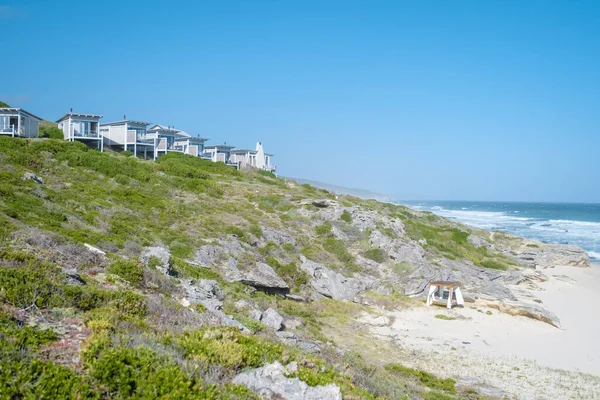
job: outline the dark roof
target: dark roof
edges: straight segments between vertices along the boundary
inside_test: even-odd
[[[16,112],[23,113],[29,115],[29,116],[39,120],[43,120],[43,119],[35,115],[20,108],[15,108],[9,107],[7,108],[0,108],[0,112]]]
[[[56,121],[57,124],[59,122],[70,117],[92,118],[97,118],[99,119],[103,117],[102,115],[91,114],[75,113],[67,113],[62,117],[57,120]]]

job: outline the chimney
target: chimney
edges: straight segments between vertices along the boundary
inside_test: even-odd
[[[72,115],[73,111],[73,108],[70,108],[70,112]]]
[[[124,113],[123,120],[126,120],[126,116]]]

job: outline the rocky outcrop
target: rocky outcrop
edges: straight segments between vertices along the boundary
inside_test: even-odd
[[[486,240],[478,236],[473,235],[469,235],[467,238],[468,242],[472,244],[477,248],[484,247],[490,250],[495,250],[494,246]]]
[[[257,263],[255,266],[248,270],[242,271],[239,272],[240,276],[237,280],[247,285],[255,287],[259,289],[273,289],[276,291],[281,291],[285,292],[289,291],[289,285],[275,273],[272,267],[264,263]]]
[[[279,331],[283,329],[283,317],[272,308],[268,308],[267,310],[262,313],[260,320],[264,325],[273,329],[276,331]]]
[[[43,178],[35,174],[30,172],[26,172],[23,177],[23,180],[32,180],[37,183],[40,184],[45,184],[45,182]]]
[[[591,266],[588,254],[580,247],[567,245],[548,245],[540,244],[538,248],[524,246],[515,252],[518,254],[515,256],[519,263],[532,268],[541,269],[551,268],[557,266],[564,266],[587,267]]]
[[[214,280],[201,279],[196,281],[194,280],[181,279],[180,282],[186,293],[188,300],[192,303],[200,303],[210,310],[219,310],[222,306],[224,298],[224,294],[216,281]]]
[[[170,271],[170,260],[171,256],[170,251],[166,248],[156,246],[158,247],[148,247],[144,248],[142,252],[141,260],[147,267],[153,256],[161,264],[155,265],[156,269],[157,269],[165,275],[169,275]]]
[[[515,301],[498,301],[478,300],[477,303],[478,304],[499,310],[501,312],[513,315],[523,316],[544,322],[561,329],[561,324],[559,318],[553,313],[538,305]]]
[[[369,289],[374,283],[373,279],[364,277],[355,277],[349,278],[322,265],[313,261],[307,259],[301,255],[301,267],[310,277],[310,285],[316,292],[326,297],[341,300],[352,299],[358,294]]]
[[[277,361],[263,367],[254,369],[240,373],[232,380],[234,384],[244,385],[264,399],[277,400],[341,400],[342,396],[339,387],[333,384],[325,386],[310,386],[304,382],[297,378],[287,377],[291,372]]]

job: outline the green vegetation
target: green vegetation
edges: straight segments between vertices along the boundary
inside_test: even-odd
[[[456,320],[456,317],[449,316],[442,314],[436,314],[435,317],[436,319],[452,321],[450,320]]]
[[[365,253],[365,257],[366,257],[378,263],[381,263],[385,261],[387,257],[386,256],[385,252],[379,248],[374,248],[367,250]]]
[[[231,243],[230,249],[214,257],[215,266],[235,262],[241,271],[259,262],[268,263],[293,291],[304,296],[310,278],[301,267],[301,254],[348,276],[360,270],[358,253],[380,263],[388,260],[385,252],[368,244],[372,229],[359,229],[347,211],[331,222],[315,213],[326,210],[311,203],[334,195],[308,185],[296,186],[265,171],[240,172],[229,166],[171,152],[154,162],[137,159],[132,154],[94,151],[82,144],[50,139],[26,140],[0,137],[0,380],[0,397],[16,398],[256,399],[246,388],[229,384],[235,373],[274,361],[299,363],[296,376],[311,385],[338,384],[345,398],[430,398],[455,395],[447,380],[440,380],[421,371],[378,367],[350,352],[343,356],[330,349],[332,326],[346,326],[368,307],[350,302],[322,299],[306,303],[264,293],[238,282],[227,281],[218,268],[197,265],[196,250],[202,246]],[[340,202],[401,219],[412,236],[423,228],[431,237],[431,252],[472,257],[482,262],[509,263],[498,255],[467,246],[465,232],[458,234],[437,219],[416,218],[406,208],[343,196]],[[223,311],[251,330],[255,334],[242,334],[234,328],[210,325],[216,322],[207,307],[195,302],[186,308],[178,301],[186,295],[178,279],[215,280],[225,296]],[[250,309],[234,305],[241,299],[262,311],[271,306],[297,327],[293,331],[299,340],[316,343],[323,349],[319,357],[283,343],[261,323],[251,318]],[[166,246],[171,253],[169,277],[156,270],[163,262],[152,256],[145,267],[140,261],[143,246]],[[396,308],[408,303],[395,285],[388,296],[366,293],[372,303]],[[22,179],[27,171],[44,178],[45,184]],[[105,257],[84,250],[84,242],[107,252]],[[399,263],[393,268],[399,275],[411,269],[407,263]],[[376,228],[390,237],[396,237],[395,231],[382,224]],[[53,138],[51,123],[42,129]]]
[[[60,139],[64,139],[64,135],[62,131],[58,127],[54,126],[44,126],[40,125],[39,130],[39,136],[43,138]]]
[[[106,271],[117,275],[134,285],[138,285],[141,283],[143,276],[143,270],[140,264],[134,261],[128,260],[123,260],[119,259],[110,264]]]
[[[419,370],[402,366],[398,364],[389,364],[385,366],[387,370],[400,375],[408,376],[412,376],[416,378],[427,387],[434,389],[442,390],[452,394],[456,393],[455,382],[454,380],[449,378],[445,379],[440,379],[429,373]]]
[[[432,250],[445,257],[451,259],[467,259],[471,261],[476,265],[486,268],[505,270],[516,263],[501,253],[492,254],[483,246],[477,248],[467,240],[470,233],[446,224],[447,225],[440,224],[439,219],[431,214],[422,218],[423,222],[413,219],[404,219],[406,232],[409,236],[415,240],[425,239],[426,242],[425,247]]]
[[[343,221],[347,223],[351,223],[352,222],[352,218],[351,213],[346,210],[344,210],[339,218]]]

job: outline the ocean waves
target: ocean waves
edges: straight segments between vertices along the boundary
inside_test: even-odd
[[[499,230],[546,243],[575,245],[584,248],[594,261],[600,261],[600,222],[575,220],[562,218],[559,212],[553,212],[550,216],[554,218],[547,218],[541,217],[549,206],[541,202],[538,211],[531,202],[518,209],[519,203],[471,203],[441,204],[418,202],[420,203],[403,203],[412,208],[423,211],[429,211],[447,218],[458,221],[477,228],[488,230]],[[597,219],[595,214],[589,219]]]

